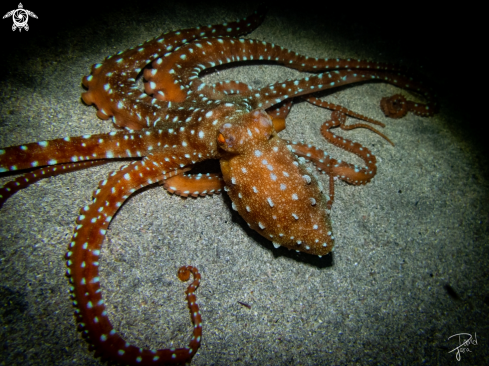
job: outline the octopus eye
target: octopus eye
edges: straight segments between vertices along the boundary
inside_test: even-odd
[[[221,145],[225,143],[225,139],[224,137],[220,132],[217,138],[218,143],[221,144]]]
[[[219,133],[217,137],[217,141],[221,147],[222,148],[225,150],[228,150],[233,148],[235,144],[236,139],[235,139],[234,135],[230,134],[225,137],[222,133]]]

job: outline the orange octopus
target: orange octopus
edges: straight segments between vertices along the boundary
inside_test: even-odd
[[[376,159],[367,148],[332,133],[333,128],[351,129],[361,127],[369,129],[388,139],[368,124],[345,125],[346,115],[378,125],[382,123],[311,96],[315,92],[363,81],[380,80],[415,92],[427,99],[425,104],[411,102],[399,95],[382,99],[381,106],[387,117],[400,118],[409,112],[430,117],[438,108],[429,90],[390,65],[358,60],[309,58],[270,43],[238,37],[255,29],[263,21],[265,12],[260,10],[240,21],[167,33],[133,48],[109,57],[92,67],[91,74],[82,80],[87,90],[82,96],[85,103],[96,106],[98,118],[111,120],[125,131],[36,142],[0,149],[0,172],[31,170],[0,188],[0,206],[14,193],[43,178],[104,163],[116,158],[134,158],[133,162],[112,173],[100,183],[91,203],[81,209],[66,256],[75,314],[81,330],[97,356],[115,363],[134,365],[179,364],[190,362],[200,346],[202,331],[201,319],[194,292],[199,285],[200,275],[195,267],[186,266],[179,269],[179,279],[186,280],[193,274],[194,280],[187,290],[187,299],[195,331],[189,346],[177,349],[148,350],[131,345],[115,332],[108,318],[101,292],[98,269],[101,246],[112,218],[128,197],[141,188],[156,183],[163,184],[168,191],[183,196],[200,196],[219,193],[223,187],[232,200],[232,206],[256,232],[280,246],[318,256],[327,255],[335,245],[329,211],[334,199],[334,177],[355,185],[367,184],[376,175]],[[285,128],[285,121],[294,100],[299,96],[316,105],[334,110],[331,120],[322,126],[321,132],[329,142],[360,157],[366,165],[357,166],[331,158],[327,153],[312,146],[284,140],[276,134]],[[234,61],[272,61],[300,71],[314,72],[314,76],[279,82],[257,89],[241,82],[230,81],[208,85],[198,78],[201,71]],[[184,175],[194,164],[209,159],[219,159],[222,175]],[[305,159],[313,162],[319,170],[330,177],[329,194],[325,193],[313,171],[304,164]],[[144,92],[137,87],[136,81],[141,74],[145,78]]]

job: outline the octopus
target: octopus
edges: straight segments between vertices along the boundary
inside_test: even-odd
[[[188,305],[194,326],[193,335],[188,347],[153,350],[140,348],[125,341],[114,329],[108,317],[101,291],[98,267],[102,244],[111,220],[130,195],[147,186],[160,184],[169,192],[185,197],[217,194],[224,190],[230,197],[233,207],[250,227],[278,247],[282,247],[318,256],[326,255],[334,249],[334,234],[329,214],[334,200],[334,180],[339,179],[353,185],[367,184],[376,174],[376,158],[368,148],[333,133],[334,128],[346,130],[366,128],[391,141],[371,125],[384,126],[380,122],[317,98],[314,93],[350,84],[371,81],[385,82],[413,92],[425,99],[426,103],[415,103],[398,94],[381,100],[381,108],[387,117],[401,118],[409,112],[422,116],[432,116],[438,109],[431,90],[406,75],[399,68],[388,64],[354,59],[323,59],[311,58],[260,40],[239,38],[258,27],[265,17],[265,9],[260,9],[240,21],[169,32],[112,56],[93,66],[90,75],[83,78],[84,92],[81,97],[86,105],[95,105],[99,119],[111,119],[119,130],[109,133],[65,138],[24,144],[0,149],[0,173],[26,171],[0,189],[0,206],[12,195],[43,178],[100,165],[119,158],[133,159],[98,184],[91,202],[81,209],[66,255],[67,274],[79,329],[96,356],[111,362],[130,365],[179,364],[189,363],[200,347],[202,332],[201,316],[194,293],[200,282],[200,274],[194,266],[182,266],[177,275],[183,281],[194,278],[186,290]],[[327,152],[310,145],[282,139],[277,133],[286,128],[286,119],[294,101],[301,100],[332,111],[331,120],[322,124],[321,133],[328,142],[360,157],[365,165],[358,166],[330,157]],[[281,81],[257,89],[236,80],[207,84],[199,77],[204,70],[212,70],[223,64],[250,62],[274,62],[312,75],[299,79]],[[196,163],[212,159],[219,160],[221,174],[187,174]],[[327,192],[306,161],[312,162],[319,172],[329,176],[329,188]],[[346,116],[364,121],[346,126]]]

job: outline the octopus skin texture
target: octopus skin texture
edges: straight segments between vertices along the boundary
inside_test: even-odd
[[[16,192],[43,178],[107,163],[113,159],[134,159],[111,174],[96,187],[92,202],[81,209],[66,255],[71,294],[79,328],[97,357],[111,362],[128,365],[184,364],[190,362],[201,345],[202,321],[195,295],[201,277],[196,267],[182,266],[177,275],[183,282],[193,277],[186,294],[194,329],[188,347],[156,350],[143,349],[128,343],[115,331],[108,318],[100,286],[99,268],[100,249],[112,218],[130,195],[144,187],[158,183],[171,193],[193,197],[217,194],[224,189],[232,200],[232,206],[254,230],[275,245],[322,257],[334,249],[334,236],[329,211],[334,201],[334,179],[340,179],[354,185],[367,184],[376,175],[376,159],[366,147],[334,134],[331,129],[366,128],[389,140],[371,125],[383,124],[337,105],[325,102],[313,96],[315,92],[367,81],[382,81],[416,93],[425,99],[427,103],[414,103],[399,95],[381,99],[381,108],[388,117],[401,118],[409,112],[428,117],[437,111],[438,106],[430,90],[392,65],[360,60],[310,58],[264,41],[239,38],[257,28],[265,17],[264,8],[239,21],[166,33],[133,48],[109,57],[92,67],[91,73],[82,80],[86,92],[81,96],[85,104],[96,106],[98,118],[112,120],[118,130],[110,133],[65,138],[24,144],[0,149],[0,173],[23,173],[0,189],[0,206]],[[328,153],[313,146],[282,139],[277,133],[286,128],[286,118],[294,101],[304,99],[313,105],[334,110],[331,120],[324,123],[320,131],[327,141],[360,157],[365,166],[357,166],[330,157]],[[280,81],[260,88],[254,88],[235,80],[206,85],[199,77],[202,71],[226,64],[244,61],[267,61],[315,74],[301,79]],[[188,175],[188,171],[196,164],[211,159],[219,160],[222,176],[214,174]],[[312,162],[320,172],[329,175],[329,189],[327,193],[305,160]],[[365,122],[346,126],[346,115]],[[144,91],[136,84],[141,75],[144,79]]]

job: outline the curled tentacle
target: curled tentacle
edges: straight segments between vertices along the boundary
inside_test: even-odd
[[[94,199],[92,203],[82,209],[77,220],[77,225],[66,255],[68,269],[67,274],[70,279],[72,295],[76,309],[75,315],[79,324],[79,328],[95,350],[97,356],[123,364],[135,365],[158,364],[181,364],[189,362],[199,347],[201,334],[200,323],[201,319],[195,304],[195,297],[192,293],[198,285],[199,274],[193,271],[196,282],[190,285],[187,291],[189,304],[192,311],[192,319],[195,324],[194,335],[188,347],[176,349],[147,350],[131,345],[115,332],[107,316],[105,304],[101,294],[98,267],[101,246],[111,219],[127,198],[135,191],[147,185],[167,178],[161,174],[162,170],[172,170],[176,168],[175,164],[153,156],[152,158],[132,163],[124,167],[120,171],[110,174],[107,180],[102,181],[94,194]]]
[[[387,141],[393,146],[395,145],[388,137],[373,127],[364,123],[358,123],[351,125],[346,125],[346,115],[383,127],[386,126],[382,123],[373,119],[354,112],[347,109],[341,106],[324,101],[317,98],[311,97],[304,97],[304,99],[314,105],[333,110],[334,111],[331,116],[331,120],[332,124],[327,128],[339,127],[344,130],[352,130],[358,128],[364,128],[369,130],[377,134],[382,137]],[[345,145],[338,145],[331,139],[329,134],[325,135],[328,132],[324,132],[323,135],[327,140],[340,147]]]
[[[387,117],[394,118],[401,118],[405,116],[409,111],[417,115],[425,117],[431,116],[437,112],[438,106],[436,103],[426,104],[409,101],[403,96],[399,94],[397,94],[390,97],[386,97],[382,98],[380,105],[382,110]]]
[[[328,141],[345,150],[353,153],[363,159],[367,166],[361,167],[339,160],[331,158],[329,154],[320,149],[314,148],[308,145],[297,143],[293,144],[293,152],[297,155],[313,162],[320,171],[330,176],[336,177],[354,185],[360,185],[368,183],[375,175],[377,170],[376,163],[376,159],[369,149],[357,143],[342,137],[337,136],[330,131],[331,128],[340,126],[341,115],[333,116],[331,120],[324,123],[321,128],[321,133]]]
[[[91,74],[83,79],[83,85],[89,90],[82,94],[83,101],[89,105],[94,104],[98,109],[97,116],[102,119],[113,117],[114,123],[119,127],[125,127],[135,131],[153,125],[157,115],[171,106],[167,103],[155,99],[139,91],[136,85],[136,79],[143,68],[153,60],[170,53],[185,44],[201,38],[223,35],[234,37],[248,33],[260,25],[265,15],[265,8],[256,11],[251,15],[239,21],[203,27],[194,28],[171,32],[162,35],[128,50],[107,58],[101,63],[93,65]],[[175,100],[171,98],[166,100]]]
[[[387,117],[394,118],[401,118],[405,116],[410,109],[407,101],[405,97],[401,95],[397,94],[390,97],[386,97],[382,98],[380,105],[382,110]]]
[[[327,207],[330,209],[334,201],[334,178],[338,178],[343,180],[350,184],[359,185],[368,183],[376,174],[377,169],[376,164],[376,159],[369,149],[357,143],[343,137],[338,136],[330,131],[332,128],[339,127],[344,130],[350,130],[358,128],[366,128],[384,138],[392,145],[394,145],[389,138],[371,126],[364,123],[358,123],[348,126],[345,124],[346,120],[346,113],[369,122],[379,125],[383,127],[382,123],[350,111],[342,107],[311,97],[303,98],[313,104],[330,109],[334,109],[330,121],[326,121],[321,127],[321,133],[326,140],[336,146],[353,153],[363,159],[366,165],[365,167],[361,167],[339,160],[333,159],[324,151],[316,148],[312,146],[299,143],[291,143],[293,153],[314,163],[318,170],[330,177],[330,189]]]

